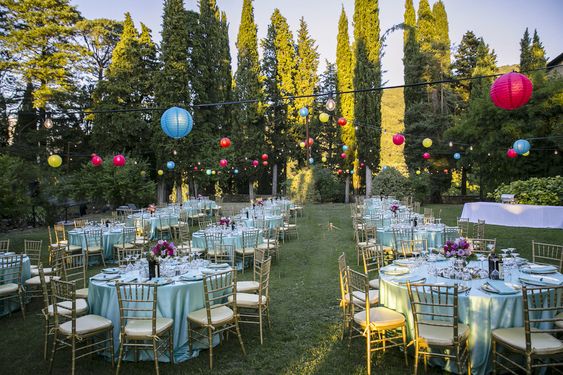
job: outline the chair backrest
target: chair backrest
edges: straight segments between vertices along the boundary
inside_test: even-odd
[[[345,300],[345,296],[349,291],[348,282],[347,269],[347,265],[345,253],[343,253],[338,257],[339,273],[339,282],[341,293],[341,297],[343,301]]]
[[[454,346],[458,344],[460,339],[458,332],[458,323],[459,319],[458,310],[458,285],[426,284],[413,284],[407,283],[408,294],[414,321],[415,337],[419,337],[420,328],[422,325],[432,327],[448,327],[452,329],[453,333]]]
[[[558,245],[538,242],[532,241],[532,262],[540,264],[550,264],[558,267],[558,271],[562,273],[563,267],[563,245]]]
[[[473,246],[473,252],[477,253],[486,254],[490,253],[490,252],[496,248],[496,238],[494,239],[475,238],[471,238],[466,240]]]
[[[369,295],[369,280],[367,275],[353,270],[347,267],[347,273],[349,289],[350,302],[352,309],[352,315],[354,314],[354,310],[366,310],[366,326],[369,327],[370,323],[369,311],[370,309],[370,302],[368,297]]]
[[[394,247],[397,251],[401,248],[401,242],[399,241],[408,240],[412,240],[413,238],[413,229],[410,227],[400,227],[398,228],[393,228],[393,233]]]
[[[523,284],[522,288],[526,350],[530,354],[533,350],[531,344],[531,333],[546,333],[558,337],[563,333],[563,317],[559,313],[563,312],[563,285],[547,287],[527,287]],[[563,366],[563,362],[560,361],[559,366]]]
[[[0,240],[0,252],[4,252],[9,251],[10,247],[10,240],[8,239],[4,240]],[[49,233],[50,235],[50,230]]]
[[[204,301],[207,314],[207,321],[208,325],[212,325],[211,314],[211,310],[223,306],[229,306],[234,311],[234,315],[237,316],[236,297],[236,270],[232,269],[221,272],[208,275],[204,275],[203,285],[204,287]],[[230,296],[232,300],[232,304],[227,301]]]
[[[151,336],[156,336],[157,300],[158,285],[154,284],[142,283],[118,283],[116,285],[120,316],[121,333],[124,334],[125,328],[128,322],[138,321],[143,322],[150,321],[152,329]]]
[[[270,272],[271,270],[271,257],[268,257],[262,264],[261,270],[258,281],[259,283],[258,295],[266,297],[266,303],[268,303],[269,299]]]
[[[253,267],[253,280],[258,282],[263,262],[266,260],[266,250],[262,249],[256,249],[255,252],[253,262],[254,260]]]
[[[66,230],[64,225],[62,224],[55,224],[54,223],[53,228],[55,235],[56,242],[60,244],[61,241],[66,241]]]
[[[429,217],[433,217],[434,216],[433,213],[433,209],[431,208],[424,208],[424,216],[425,218]]]
[[[76,320],[77,316],[76,307],[76,287],[74,283],[57,279],[51,279],[50,285],[51,285],[54,322],[54,327],[57,331],[60,325],[68,320],[72,321],[71,326],[71,335],[76,337]],[[70,310],[69,307],[69,301],[70,303]]]
[[[401,254],[405,257],[415,255],[419,255],[424,252],[428,249],[427,240],[425,239],[417,239],[413,240],[402,240],[400,250],[401,248]]]
[[[23,254],[13,255],[0,257],[0,268],[2,271],[2,277],[0,277],[0,285],[7,284],[14,284],[21,285],[22,281],[21,279],[23,267]]]
[[[210,255],[209,253],[209,258],[212,263],[225,263],[229,264],[233,268],[235,268],[235,250],[234,245],[229,245],[222,243],[221,242]]]
[[[128,263],[132,263],[137,261],[143,257],[144,249],[141,247],[137,247],[133,248],[117,248],[118,262],[119,265],[127,265]]]
[[[456,226],[457,227],[453,227],[445,226],[444,228],[443,237],[443,241],[444,245],[449,239],[449,241],[453,241],[459,237],[460,235],[460,228]]]
[[[206,229],[206,228],[212,224],[212,223],[211,219],[202,219],[198,221],[198,225],[200,230]]]
[[[259,230],[257,229],[246,229],[248,230],[243,230],[242,235],[242,244],[243,248],[256,248],[258,245]]]
[[[102,230],[100,229],[94,229],[90,230],[85,230],[84,233],[86,246],[86,250],[93,248],[101,248],[102,246]]]
[[[159,220],[158,228],[160,229],[165,228],[169,228],[170,226],[170,215],[161,214],[158,218]]]
[[[190,229],[188,224],[181,223],[178,225],[177,232],[177,239],[178,243],[188,243],[190,240]]]
[[[74,222],[74,228],[84,228],[86,225],[87,221],[84,219],[75,219]]]
[[[36,241],[38,240],[24,240],[24,253],[29,257],[31,265],[38,266],[41,261],[42,240]]]
[[[50,297],[49,286],[46,282],[46,280],[44,270],[42,264],[40,263],[38,267],[38,273],[39,275],[42,294],[44,306],[44,308],[42,311],[43,313],[47,318],[48,314],[48,308],[51,303],[50,302]]]
[[[62,256],[61,260],[62,270],[62,274],[64,281],[73,282],[75,283],[77,288],[87,288],[87,269],[86,258],[84,253],[81,252],[76,254],[66,254]]]
[[[218,248],[223,242],[223,234],[221,231],[217,232],[205,231],[204,233],[205,245],[207,250],[214,250]]]
[[[420,213],[421,203],[415,201],[413,205],[413,212],[418,213]]]
[[[470,223],[468,218],[458,218],[457,221],[457,225],[460,229],[460,235],[464,237],[469,237],[471,236],[470,229]]]
[[[136,228],[134,227],[125,227],[123,228],[122,237],[122,244],[124,248],[127,244],[129,244],[134,243],[136,239]]]
[[[379,273],[379,269],[384,266],[384,260],[385,256],[384,249],[382,245],[378,244],[373,246],[362,248],[362,255],[364,271],[366,275],[371,278],[370,274]]]
[[[472,236],[476,238],[485,238],[485,220],[478,219],[477,224],[476,222],[473,226],[473,232]]]

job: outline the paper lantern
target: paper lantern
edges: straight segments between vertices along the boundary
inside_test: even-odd
[[[394,134],[392,140],[394,144],[398,146],[403,144],[405,140],[405,138],[403,134],[397,133],[398,134]]]
[[[305,147],[305,142],[300,142],[299,145],[302,149],[303,148]]]
[[[253,166],[256,167],[260,164],[259,163],[258,160],[253,160],[252,163]]]
[[[263,166],[267,166],[268,165],[268,161],[265,160],[262,162]]]
[[[176,107],[171,107],[164,112],[161,118],[161,127],[165,134],[172,138],[177,139],[184,137],[190,133],[193,127],[193,121],[192,117],[190,113],[184,109]]]
[[[196,166],[194,166],[194,169],[193,167],[194,171],[198,171],[198,167]]]
[[[348,156],[347,155],[344,151],[343,154],[342,152],[340,156],[343,160],[344,159]]]
[[[206,175],[208,175],[208,176],[212,174],[212,171],[209,169],[206,170]]]
[[[328,114],[323,112],[319,116],[319,120],[323,123],[325,123],[329,121],[330,117]]]
[[[430,159],[431,155],[429,153],[425,152],[423,155],[423,158],[427,160]]]
[[[62,159],[59,155],[55,154],[51,155],[50,155],[47,161],[48,161],[49,166],[56,168],[60,167],[62,164]]]
[[[327,158],[326,156],[323,156],[321,160],[323,163],[326,163],[328,159]]]
[[[217,172],[214,170],[212,170],[211,173],[212,175],[216,175]]]
[[[433,142],[432,141],[430,138],[426,138],[422,141],[422,145],[426,148],[427,148],[431,147]]]
[[[509,110],[513,110],[523,106],[528,102],[531,97],[533,90],[533,86],[528,77],[522,74],[514,72],[510,72],[501,76],[495,80],[490,89],[490,98],[497,107]]]
[[[314,142],[313,138],[308,138],[308,143],[309,147],[313,145],[314,143]]]
[[[146,176],[146,172],[145,171],[141,171],[140,174],[143,178],[144,177]]]
[[[519,155],[518,154],[514,149],[510,148],[509,150],[508,148],[507,154],[506,154],[508,158],[515,158]]]
[[[363,162],[360,163],[360,168],[364,168],[365,167],[365,163]]]
[[[266,154],[262,154],[261,157],[262,160],[264,161],[268,160],[268,155]]]
[[[308,108],[304,107],[302,107],[299,111],[299,115],[302,117],[307,117],[309,113],[309,112]]]
[[[344,126],[348,123],[347,122],[346,118],[342,117],[340,117],[337,122],[339,126]]]
[[[231,143],[230,139],[226,137],[222,137],[219,143],[219,144],[221,148],[226,148],[230,147]]]
[[[175,167],[175,162],[173,161],[168,161],[166,165],[167,165],[167,169],[169,170],[173,170]]]
[[[352,170],[354,169],[350,170],[350,174],[353,175],[354,174],[354,170]]]
[[[384,171],[388,169],[388,167],[387,166],[383,166],[382,170]]]
[[[314,164],[314,159],[313,158],[309,158],[308,162],[309,160],[309,164]]]
[[[420,169],[419,171],[418,169],[416,172],[417,175],[420,175],[421,173]]]
[[[333,98],[329,98],[325,104],[325,108],[329,111],[334,111],[336,107],[336,103],[334,99]]]
[[[528,152],[529,151],[531,147],[529,142],[527,140],[523,139],[518,139],[520,140],[515,141],[513,145],[513,149],[520,155],[522,155]]]
[[[348,150],[348,146],[347,145],[343,145],[342,148],[343,151],[347,151]]]
[[[113,165],[116,167],[123,167],[126,163],[125,157],[123,155],[119,154],[113,157]]]
[[[343,173],[342,169],[338,169],[337,172],[338,175],[341,175]]]
[[[233,172],[234,174],[238,174],[239,172],[239,170],[238,169],[234,169]]]
[[[221,159],[219,163],[220,166],[222,167],[226,167],[228,165],[228,161],[225,159]]]
[[[161,176],[164,174],[164,171],[160,169],[157,171],[157,173],[160,177]]]
[[[525,157],[529,156],[530,152],[530,151],[527,152],[522,154],[522,156],[526,156]]]
[[[448,169],[444,169],[444,173],[447,174],[448,174]]]
[[[457,160],[461,159],[461,154],[456,152],[457,153],[454,153],[453,157],[455,157],[453,158]]]
[[[103,164],[103,160],[100,156],[96,155],[95,155],[91,157],[91,162],[93,166],[97,167]]]

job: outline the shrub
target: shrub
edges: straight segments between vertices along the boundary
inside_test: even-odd
[[[420,175],[412,174],[409,178],[411,185],[413,193],[414,200],[418,202],[426,202],[430,200],[430,177],[428,173],[421,173]]]
[[[36,165],[25,161],[19,158],[7,155],[0,155],[0,186],[0,218],[11,220],[13,224],[17,224],[26,220],[32,212],[32,207],[33,201],[30,190],[30,186],[38,180],[39,171]]]
[[[402,199],[408,196],[412,195],[412,187],[408,178],[404,176],[395,168],[387,167],[376,175],[373,179],[372,190],[373,195],[395,196],[398,199]]]
[[[517,202],[521,204],[542,205],[563,205],[563,177],[557,176],[555,177],[535,178],[531,178],[527,180],[522,180],[514,181],[509,184],[501,184],[493,192],[488,194],[488,198],[492,198],[496,201],[500,203],[502,194],[514,194]]]
[[[344,186],[329,169],[321,168],[314,168],[315,189],[318,191],[320,198],[320,202],[342,202],[344,194]]]

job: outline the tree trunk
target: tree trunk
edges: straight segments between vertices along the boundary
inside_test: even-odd
[[[197,197],[198,195],[198,186],[197,182],[194,181],[193,185],[194,187],[193,192],[194,190],[194,197]]]
[[[367,198],[371,197],[372,191],[372,173],[370,168],[366,165],[365,169],[366,187],[366,194],[365,194]]]
[[[157,204],[162,204],[166,202],[166,186],[164,181],[159,181],[157,185]]]
[[[277,196],[277,192],[278,174],[278,166],[276,162],[273,166],[272,171],[272,196]]]
[[[345,182],[345,202],[346,204],[350,203],[350,175],[347,175]]]
[[[176,203],[182,204],[183,202],[183,186],[181,175],[178,175],[176,181]]]
[[[461,194],[462,196],[466,196],[467,194],[467,172],[465,167],[462,167],[461,174]]]
[[[249,199],[252,200],[254,199],[254,194],[253,181],[251,180],[250,179],[248,183],[249,189]]]

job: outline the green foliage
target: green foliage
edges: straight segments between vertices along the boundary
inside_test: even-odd
[[[531,44],[531,40],[528,28],[526,28],[522,38],[520,42],[520,69],[525,71],[531,68],[532,62]]]
[[[404,133],[404,125],[403,121],[404,115],[404,111],[403,88],[383,90],[381,109],[382,115],[382,129],[387,136],[381,137],[381,167],[386,166],[399,170],[402,174],[407,175],[408,171],[405,163],[404,154],[404,144],[400,146],[395,145],[392,141],[392,135],[396,133]]]
[[[393,196],[399,199],[412,195],[412,188],[409,179],[402,174],[397,169],[388,167],[379,172],[373,179],[373,184],[372,191],[374,195]]]
[[[430,176],[428,173],[422,173],[418,175],[414,173],[412,173],[409,178],[412,189],[414,200],[420,202],[426,202],[430,200],[431,191],[430,186],[431,185]]]
[[[305,203],[315,203],[321,200],[320,194],[316,187],[313,168],[302,168],[288,181],[289,187],[289,195],[293,201]]]
[[[467,31],[463,36],[455,54],[455,60],[452,66],[455,77],[460,78],[471,77],[477,63],[477,50],[480,44],[480,40],[475,35],[472,31]],[[458,104],[458,112],[466,108],[470,93],[473,81],[469,80],[461,80],[454,84],[455,91],[461,99]]]
[[[310,35],[307,24],[302,16],[297,36],[296,55],[297,59],[296,72],[294,79],[295,83],[295,95],[312,95],[317,85],[319,79],[317,73],[319,62],[319,55],[315,41]],[[307,107],[311,109],[315,98],[310,97],[308,98],[298,98],[295,100],[297,108]]]
[[[322,168],[314,168],[313,173],[315,184],[315,188],[319,195],[319,202],[342,202],[344,194],[344,187],[343,185],[332,172],[330,169]]]
[[[32,199],[29,193],[29,184],[37,180],[38,171],[36,166],[19,158],[6,155],[0,155],[0,169],[3,173],[0,173],[0,207],[3,207],[0,211],[0,218],[5,219],[10,219],[15,222],[22,221],[31,211]]]
[[[509,184],[502,184],[496,188],[493,192],[488,194],[489,198],[495,199],[495,201],[500,202],[502,194],[514,194],[516,199],[519,204],[541,205],[563,205],[563,177],[559,176],[554,177],[536,178],[531,178],[527,180],[522,180],[514,181]]]
[[[85,200],[93,203],[102,204],[108,204],[114,207],[129,203],[133,203],[140,207],[146,206],[148,204],[155,201],[155,182],[143,176],[141,172],[148,170],[148,165],[144,161],[127,158],[127,163],[122,167],[114,167],[110,161],[112,156],[107,156],[102,166],[95,167],[90,163],[87,164],[79,171],[67,181],[67,187],[70,191],[70,195],[75,199],[80,200]]]

